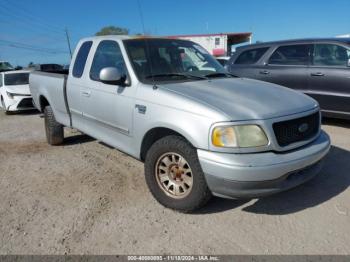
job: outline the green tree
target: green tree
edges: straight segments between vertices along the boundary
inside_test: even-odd
[[[129,29],[119,27],[111,26],[106,26],[108,27],[103,27],[100,31],[95,34],[96,36],[111,35],[128,35],[129,33]]]

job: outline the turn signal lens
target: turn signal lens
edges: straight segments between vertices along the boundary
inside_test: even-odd
[[[214,145],[218,147],[237,147],[237,143],[235,131],[233,127],[217,127],[213,130],[212,139],[213,145]]]

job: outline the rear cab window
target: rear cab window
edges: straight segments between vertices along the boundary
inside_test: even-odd
[[[258,48],[245,51],[242,52],[238,57],[234,63],[235,64],[243,64],[241,65],[248,64],[255,64],[266,52],[269,48],[270,47],[265,47],[261,48]]]
[[[346,48],[346,47],[335,44],[331,44],[325,43],[327,44],[316,44],[314,45],[312,65],[316,66],[339,67],[347,67],[349,59],[350,59],[350,47]]]
[[[273,53],[269,59],[268,64],[271,65],[308,65],[310,61],[310,51],[311,45],[305,44],[299,44],[297,45],[291,45],[281,46],[276,49]]]
[[[77,54],[73,68],[73,72],[72,73],[74,77],[79,78],[83,75],[84,70],[86,62],[88,56],[92,45],[92,41],[87,41],[82,44]]]

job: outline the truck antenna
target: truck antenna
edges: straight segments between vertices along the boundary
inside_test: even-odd
[[[140,2],[141,1],[137,0],[139,12],[140,18],[141,20],[143,33],[146,50],[146,58],[149,59],[150,70],[151,76],[152,77],[153,89],[157,89],[158,88],[155,82],[153,71],[152,58],[150,51],[149,45],[147,40],[146,39],[145,27],[144,22],[143,14]]]
[[[67,40],[70,56],[72,59],[72,51],[71,47],[70,38],[67,27],[66,26],[65,31]]]

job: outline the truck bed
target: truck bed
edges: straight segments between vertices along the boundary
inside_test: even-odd
[[[34,71],[30,74],[29,83],[30,89],[33,99],[35,105],[38,110],[42,112],[44,108],[43,107],[43,101],[47,101],[51,105],[55,115],[57,121],[67,126],[71,126],[70,115],[67,98],[66,87],[67,80],[68,76],[68,70],[50,70],[50,72],[38,71]]]

